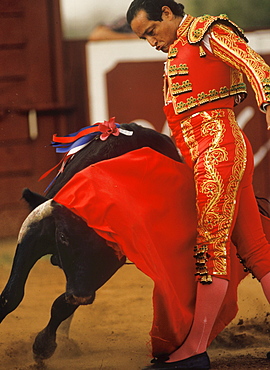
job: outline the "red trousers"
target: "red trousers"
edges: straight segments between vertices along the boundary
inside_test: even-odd
[[[238,254],[244,264],[259,280],[270,271],[270,245],[266,238],[262,227],[261,220],[252,186],[253,166],[253,155],[251,145],[237,124],[233,111],[229,109],[218,109],[199,112],[182,121],[174,113],[172,103],[164,108],[171,129],[177,145],[189,166],[193,168],[196,187],[196,197],[198,224],[197,244],[195,250],[197,274],[201,283],[211,283],[212,275],[230,279],[230,250],[231,240],[236,245]]]

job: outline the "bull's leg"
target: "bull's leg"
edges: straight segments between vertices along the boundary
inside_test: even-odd
[[[69,317],[61,323],[57,331],[57,333],[61,335],[66,338],[70,338],[69,337],[70,328],[73,317],[73,315],[72,315]]]
[[[56,339],[56,333],[57,329],[62,322],[72,315],[79,306],[71,304],[67,302],[64,293],[57,298],[54,302],[52,306],[51,313],[51,317],[49,321],[47,326],[38,334],[33,345],[33,349],[34,357],[37,361],[50,358],[53,354],[57,346]]]

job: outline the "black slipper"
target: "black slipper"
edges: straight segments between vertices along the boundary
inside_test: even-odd
[[[189,370],[191,369],[196,370],[206,370],[210,369],[210,361],[207,352],[203,352],[202,354],[195,355],[183,360],[178,361],[169,363],[163,362],[157,362],[154,364],[150,366],[144,368],[143,370],[149,370],[153,369],[158,370],[170,370],[174,369]]]

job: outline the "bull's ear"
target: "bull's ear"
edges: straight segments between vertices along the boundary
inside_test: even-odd
[[[22,193],[22,197],[28,204],[30,211],[31,211],[41,204],[48,200],[49,199],[37,193],[32,192],[30,189],[26,188],[25,188]]]

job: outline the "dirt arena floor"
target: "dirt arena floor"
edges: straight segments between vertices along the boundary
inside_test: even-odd
[[[52,370],[87,370],[135,370],[140,369],[149,364],[150,357],[149,338],[148,333],[151,327],[152,311],[151,304],[152,282],[132,265],[126,265],[103,287],[98,291],[96,299],[93,305],[81,307],[76,311],[71,327],[69,339],[59,334],[57,349],[53,357],[42,364],[36,364],[32,356],[32,344],[35,336],[46,324],[49,318],[50,307],[55,298],[65,290],[65,280],[63,274],[59,268],[50,265],[49,258],[43,258],[33,268],[28,278],[24,299],[18,308],[5,319],[0,326],[0,369],[11,370],[45,369]],[[270,361],[265,357],[270,348],[269,334],[270,328],[269,308],[263,295],[259,283],[249,277],[240,285],[239,298],[240,311],[238,315],[230,326],[218,337],[209,350],[213,370],[225,370],[270,369]],[[15,240],[0,241],[0,290],[2,291],[8,277],[16,243]]]

